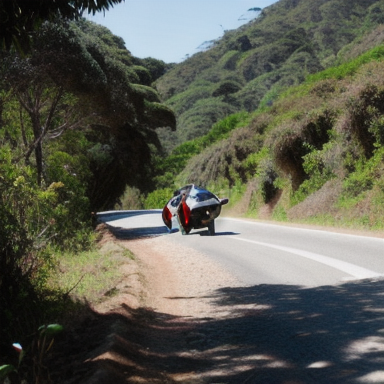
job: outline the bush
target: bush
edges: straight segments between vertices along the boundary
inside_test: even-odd
[[[173,195],[173,190],[169,188],[162,188],[164,189],[159,189],[153,192],[149,193],[147,197],[144,202],[144,208],[147,209],[159,209],[164,207],[168,201]]]
[[[382,126],[382,116],[384,112],[384,89],[380,89],[375,85],[368,84],[362,89],[359,92],[354,98],[350,100],[347,106],[348,110],[348,124],[344,129],[349,131],[358,141],[364,150],[364,153],[367,158],[372,157],[375,146],[380,146],[384,138],[384,130]]]
[[[361,55],[357,58],[339,66],[333,67],[330,68],[312,75],[309,75],[306,80],[306,83],[315,83],[321,80],[330,79],[337,79],[339,80],[352,75],[356,73],[359,68],[363,65],[372,61],[378,61],[383,60],[384,56],[384,46],[381,45]]]
[[[64,164],[70,165],[72,158],[64,157],[65,163],[59,161],[61,172],[68,173],[63,179],[67,185],[60,181],[53,182],[48,186],[39,187],[36,183],[35,171],[32,167],[21,164],[14,160],[12,149],[5,145],[0,148],[0,220],[2,224],[0,230],[0,350],[5,353],[12,340],[24,340],[47,318],[53,314],[55,294],[47,290],[46,283],[53,265],[51,254],[53,247],[65,247],[75,249],[86,247],[92,242],[90,217],[89,224],[83,221],[87,204],[79,193],[84,190],[71,173],[72,169],[65,170]],[[59,153],[57,159],[61,158]]]
[[[356,164],[356,170],[345,179],[343,183],[343,192],[345,201],[349,199],[355,200],[363,197],[362,194],[372,189],[381,179],[384,172],[383,168],[384,160],[384,147],[375,152],[375,155],[367,161],[362,157]]]
[[[245,125],[249,118],[248,114],[244,112],[230,115],[212,126],[211,130],[205,135],[199,138],[193,140],[187,141],[173,149],[172,153],[167,157],[158,161],[156,165],[156,184],[158,188],[165,188],[171,184],[177,175],[181,173],[191,158],[203,152],[205,148],[212,146],[215,142],[219,141],[227,137],[231,132],[241,125]]]
[[[318,150],[312,149],[312,151],[303,157],[304,162],[303,165],[304,170],[307,175],[308,179],[304,180],[297,191],[295,191],[292,200],[292,205],[295,205],[302,201],[311,194],[318,190],[329,180],[333,177],[335,177],[334,170],[330,165],[334,165],[326,162],[326,155],[328,151],[328,147],[326,145],[323,150]]]
[[[120,200],[121,202],[121,206],[117,207],[118,210],[118,208],[126,210],[138,210],[143,208],[143,201],[142,203],[143,198],[139,189],[134,187],[131,187],[127,186],[124,193]]]

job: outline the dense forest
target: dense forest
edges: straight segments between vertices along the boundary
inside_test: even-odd
[[[16,340],[28,344],[38,326],[53,321],[77,304],[68,300],[68,292],[53,290],[48,281],[55,266],[52,258],[68,251],[75,255],[95,243],[94,212],[114,208],[120,200],[124,208],[160,208],[175,188],[192,181],[230,198],[227,214],[245,215],[249,217],[382,230],[384,225],[384,29],[384,0],[281,0],[262,10],[256,19],[236,30],[226,32],[205,51],[196,54],[179,64],[165,63],[154,58],[140,59],[132,56],[122,40],[107,29],[82,18],[83,12],[106,10],[121,0],[66,1],[48,8],[35,3],[12,0],[0,3],[0,176],[0,378],[15,365],[11,344]],[[25,378],[35,377],[37,364],[27,360]]]
[[[132,56],[122,40],[103,27],[87,21],[81,17],[83,11],[106,10],[118,0],[51,3],[52,9],[40,2],[20,2],[16,1],[1,2],[0,89],[0,350],[0,366],[7,362],[7,356],[12,356],[12,342],[18,341],[28,345],[27,335],[32,335],[45,319],[60,316],[57,306],[62,305],[63,293],[50,291],[47,285],[50,273],[54,267],[53,256],[61,252],[77,252],[91,247],[94,240],[93,230],[94,212],[113,207],[127,185],[134,186],[144,192],[153,189],[153,173],[152,154],[162,151],[155,128],[175,129],[175,117],[172,110],[160,103],[158,94],[151,84],[168,69],[168,64],[151,58],[142,60]],[[0,383],[4,373],[0,369]]]

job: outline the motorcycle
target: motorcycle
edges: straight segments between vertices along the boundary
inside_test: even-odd
[[[221,214],[221,207],[229,202],[228,198],[220,199],[214,194],[207,190],[194,185],[194,183],[183,187],[174,192],[174,196],[170,199],[164,207],[162,213],[162,217],[164,224],[169,228],[167,229],[172,230],[172,220],[176,216],[181,233],[184,235],[188,234],[193,229],[199,229],[207,227],[208,231],[211,236],[215,235],[215,225],[214,220]]]

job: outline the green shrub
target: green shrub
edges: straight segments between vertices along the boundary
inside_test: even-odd
[[[356,201],[362,198],[364,193],[370,190],[381,180],[384,164],[384,148],[381,148],[376,151],[373,157],[367,161],[365,158],[361,158],[355,165],[355,171],[347,176],[343,183],[343,195],[341,204],[346,203],[349,201]]]
[[[121,206],[118,206],[117,209],[132,210],[138,209],[142,209],[143,207],[143,201],[142,203],[143,198],[139,189],[134,187],[131,187],[127,186],[123,195],[121,198]]]
[[[384,117],[383,115],[379,115],[372,118],[369,129],[368,129],[370,133],[374,136],[375,142],[374,146],[378,148],[379,148],[384,145]]]
[[[329,180],[333,177],[335,177],[333,170],[330,166],[331,165],[326,163],[325,159],[327,151],[327,146],[322,150],[314,150],[312,147],[312,151],[303,157],[303,166],[304,170],[307,175],[307,179],[303,181],[298,190],[294,192],[292,199],[292,205],[295,205],[302,201],[311,194],[318,190]]]
[[[356,73],[359,68],[363,65],[372,61],[378,61],[383,60],[384,56],[384,46],[380,45],[361,55],[357,58],[346,63],[336,67],[332,67],[323,71],[308,76],[305,83],[313,83],[317,82],[321,80],[330,79],[337,79],[339,80],[352,75]]]
[[[164,189],[159,189],[154,191],[154,192],[149,193],[144,202],[144,208],[147,209],[159,209],[164,207],[168,201],[173,195],[174,190],[173,190],[169,188],[162,188]]]
[[[246,125],[249,120],[249,116],[246,112],[241,112],[227,117],[213,125],[209,133],[199,138],[193,140],[187,141],[173,149],[172,153],[164,159],[160,159],[156,164],[156,174],[155,183],[158,188],[165,188],[170,185],[175,177],[182,172],[191,158],[201,153],[206,148],[211,146],[216,142],[226,138],[230,133],[232,131],[242,125]]]

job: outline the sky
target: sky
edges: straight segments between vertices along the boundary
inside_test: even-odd
[[[125,2],[114,6],[104,13],[99,13],[94,16],[86,16],[87,19],[107,27],[114,34],[124,39],[126,47],[132,55],[141,58],[151,57],[162,60],[167,63],[183,61],[187,56],[198,52],[197,48],[205,42],[220,38],[226,30],[236,29],[248,21],[240,20],[241,16],[251,14],[247,11],[252,8],[264,8],[278,1],[276,0],[125,0]]]

